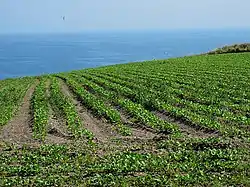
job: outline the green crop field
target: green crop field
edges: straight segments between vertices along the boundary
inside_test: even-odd
[[[238,53],[236,54],[204,55],[109,66],[42,76],[0,80],[0,186],[250,186],[250,53]]]

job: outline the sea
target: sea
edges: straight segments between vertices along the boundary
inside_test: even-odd
[[[0,79],[47,74],[48,73],[67,72],[67,71],[104,66],[108,65],[128,63],[156,59],[166,59],[203,53],[225,45],[230,45],[236,43],[241,43],[250,42],[250,29],[200,29],[194,30],[188,29],[182,30],[152,30],[130,31],[91,31],[79,33],[67,33],[11,34],[0,34]]]

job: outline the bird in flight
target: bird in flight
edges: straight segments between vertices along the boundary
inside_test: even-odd
[[[62,17],[63,21],[65,21],[65,16]]]

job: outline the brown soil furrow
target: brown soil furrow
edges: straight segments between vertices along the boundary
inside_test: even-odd
[[[81,103],[81,102],[76,99],[69,88],[66,84],[66,83],[61,80],[60,79],[61,86],[64,93],[66,95],[71,98],[76,107],[78,113],[81,118],[86,129],[87,129],[93,133],[98,141],[105,143],[111,142],[115,139],[119,139],[123,141],[130,146],[131,142],[140,141],[156,140],[157,138],[162,137],[155,130],[140,124],[136,123],[136,124],[130,121],[130,117],[124,112],[121,110],[117,110],[120,112],[123,123],[131,128],[132,132],[132,136],[123,136],[118,134],[115,127],[105,122],[105,120],[95,118]]]
[[[132,130],[132,136],[130,137],[125,137],[129,139],[133,138],[136,139],[142,139],[140,140],[147,139],[153,139],[159,136],[157,133],[157,131],[142,124],[136,123],[131,122],[129,115],[125,114],[127,113],[117,107],[116,107],[119,112],[121,116],[121,118],[124,124],[128,125]]]
[[[69,139],[72,139],[73,136],[69,135],[70,134],[67,129],[65,120],[58,114],[56,114],[49,102],[49,116],[47,132],[46,142],[51,143],[60,144],[64,143],[68,143]],[[51,83],[51,82],[49,79],[46,83],[46,94],[47,98],[50,98],[50,94],[49,87]]]
[[[31,107],[31,98],[37,84],[37,82],[31,86],[26,93],[20,108],[19,109],[17,113],[8,124],[3,127],[0,137],[0,140],[6,141],[6,142],[23,144],[26,143],[32,143],[37,142],[32,137],[32,130],[31,125],[32,121],[32,117],[30,109]]]
[[[154,112],[154,114],[161,118],[163,120],[164,120],[176,123],[179,127],[182,133],[189,137],[205,138],[214,137],[218,137],[218,132],[207,132],[207,131],[202,129],[198,129],[189,125],[185,124],[180,121],[174,119],[168,116],[163,113],[159,112]]]
[[[61,87],[64,94],[70,98],[72,99],[72,101],[75,105],[78,113],[83,123],[84,127],[94,134],[95,137],[97,141],[103,142],[107,142],[108,141],[112,138],[117,136],[117,133],[114,128],[113,128],[108,124],[103,121],[105,120],[98,119],[93,116],[81,103],[81,102],[77,100],[77,99],[66,84],[61,79],[60,81]]]

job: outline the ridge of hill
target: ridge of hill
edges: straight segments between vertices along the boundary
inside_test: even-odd
[[[250,52],[250,43],[242,43],[244,44],[241,44],[227,45],[220,48],[218,48],[207,53],[204,54],[210,54],[208,55],[214,54],[218,54],[233,53],[239,53]]]

